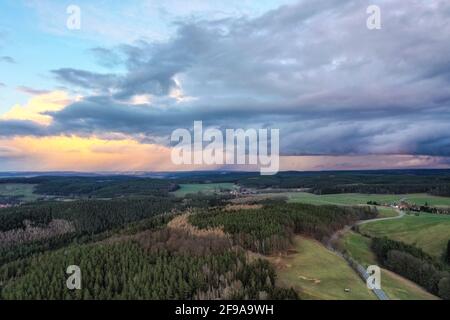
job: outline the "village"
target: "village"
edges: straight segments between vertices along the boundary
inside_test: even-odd
[[[406,199],[402,199],[398,202],[391,203],[385,203],[381,204],[375,201],[368,201],[367,204],[370,205],[382,206],[391,207],[395,209],[403,211],[407,213],[415,213],[417,214],[421,212],[425,213],[442,214],[446,214],[446,215],[450,214],[449,208],[445,208],[430,206],[427,202],[423,205],[418,205],[413,203],[409,203]]]

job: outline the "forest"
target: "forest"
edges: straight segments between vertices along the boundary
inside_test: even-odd
[[[244,177],[238,180],[238,184],[243,186],[257,188],[308,188],[310,193],[319,194],[358,193],[392,194],[419,193],[428,193],[441,196],[450,196],[450,170],[380,170],[378,171],[341,171],[335,172],[331,171],[327,172],[281,172],[274,176],[268,177]]]
[[[183,201],[173,197],[143,196],[126,197],[109,200],[82,200],[63,202],[37,202],[0,210],[0,299],[298,299],[295,290],[275,287],[275,270],[266,260],[249,259],[244,249],[234,248],[226,236],[201,232],[193,233],[172,222],[180,213],[203,209],[215,205],[220,206],[225,199],[213,196],[192,195]],[[83,271],[83,290],[69,291],[65,285],[67,265],[78,265]]]
[[[157,197],[149,197],[145,198],[121,198],[109,201],[99,200],[82,200],[67,202],[54,202],[34,203],[0,210],[0,263],[8,262],[20,257],[24,258],[36,253],[43,252],[47,250],[60,248],[74,242],[86,242],[98,239],[127,226],[129,230],[133,225],[135,229],[141,224],[145,227],[152,227],[166,220],[163,216],[175,211],[180,204],[176,199],[172,199]]]
[[[449,266],[437,260],[414,246],[385,238],[373,238],[372,245],[373,250],[381,264],[390,270],[411,280],[425,288],[430,292],[439,296],[444,299],[450,299],[450,270]]]
[[[66,176],[40,176],[28,178],[18,177],[12,177],[0,179],[0,183],[19,183],[36,184],[35,193],[42,195],[77,197],[112,198],[114,197],[136,195],[140,195],[167,196],[169,192],[173,191],[177,189],[177,184],[165,179],[160,179],[144,178],[121,175],[115,175],[111,176],[84,176],[80,177]]]
[[[197,256],[172,254],[166,251],[151,254],[134,242],[114,244],[74,246],[70,248],[48,253],[26,260],[0,267],[0,280],[7,283],[1,287],[0,298],[5,299],[131,299],[282,299],[287,298],[296,299],[298,295],[292,290],[275,288],[275,273],[267,262],[260,260],[248,262],[242,254],[226,251],[220,254]],[[64,271],[68,265],[78,265],[82,271],[83,286],[81,290],[70,291],[63,285],[67,279]],[[13,277],[18,279],[14,281],[7,281]]]
[[[0,183],[32,183],[35,192],[43,197],[37,201],[14,203],[0,209],[0,299],[299,299],[298,292],[288,286],[278,287],[275,268],[266,257],[286,251],[292,247],[294,236],[299,234],[326,243],[335,232],[360,220],[376,218],[379,213],[375,204],[355,206],[315,205],[300,203],[288,203],[286,197],[257,198],[244,205],[236,205],[233,201],[236,196],[230,192],[214,194],[188,194],[180,198],[171,193],[182,183],[197,181],[201,183],[232,182],[241,186],[260,189],[305,188],[314,193],[338,192],[410,192],[446,192],[450,177],[447,171],[443,174],[424,170],[401,174],[394,172],[372,172],[280,173],[272,177],[255,176],[251,173],[201,173],[190,176],[181,173],[162,178],[148,177],[102,176],[77,177],[45,176],[31,178],[11,177],[0,179]],[[416,247],[387,239],[375,238],[372,243],[373,251],[383,266],[415,282],[434,294],[449,299],[450,278],[447,264],[428,255]],[[83,277],[83,290],[70,291],[65,287],[66,268],[70,265],[80,266]]]
[[[193,225],[203,228],[213,228],[222,227],[225,232],[231,234],[236,244],[242,245],[246,249],[265,254],[286,249],[291,243],[292,234],[304,234],[323,241],[335,231],[358,220],[376,217],[378,211],[370,207],[358,207],[316,206],[306,204],[294,203],[287,204],[281,201],[265,205],[261,208],[236,210],[231,212],[225,211],[220,208],[201,211],[190,217],[190,221]]]
[[[23,221],[28,221],[35,225],[48,225],[53,219],[63,219],[72,222],[76,231],[80,233],[96,233],[155,215],[169,211],[177,205],[177,200],[159,197],[148,197],[144,198],[130,198],[116,199],[108,201],[98,200],[83,200],[67,202],[47,202],[35,204],[31,204],[4,209],[0,215],[0,230],[3,231],[24,227]]]

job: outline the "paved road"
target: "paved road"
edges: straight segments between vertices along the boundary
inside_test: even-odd
[[[405,212],[402,211],[398,209],[394,209],[397,211],[398,215],[393,217],[379,218],[372,219],[366,220],[361,220],[355,223],[354,225],[361,225],[373,222],[380,221],[388,220],[399,219],[405,216]]]
[[[367,283],[367,279],[368,279],[370,275],[368,274],[366,270],[363,266],[358,264],[356,268],[358,272],[365,282]],[[387,294],[381,289],[373,289],[374,294],[378,297],[379,300],[390,300]]]
[[[327,243],[327,248],[331,251],[337,254],[343,258],[350,263],[349,258],[344,255],[338,251],[333,247],[333,243],[334,243],[339,239],[340,235],[345,233],[350,230],[353,226],[366,224],[372,222],[388,220],[399,219],[405,216],[405,212],[398,209],[396,209],[398,216],[392,217],[382,218],[378,218],[366,220],[361,220],[350,226],[346,226],[342,229],[335,232],[330,238]],[[364,267],[352,260],[352,263],[356,264],[356,270],[359,274],[362,279],[366,282],[369,275]],[[378,297],[379,300],[389,300],[388,295],[381,289],[373,289],[374,294]]]
[[[352,227],[374,222],[388,220],[399,219],[405,216],[405,212],[402,211],[398,209],[396,209],[398,215],[394,217],[378,218],[371,219],[367,220],[360,220],[355,223],[352,225],[345,226],[344,228],[334,232],[330,238],[327,243],[327,247],[332,247],[332,244],[339,239],[340,235],[345,233],[349,231]]]

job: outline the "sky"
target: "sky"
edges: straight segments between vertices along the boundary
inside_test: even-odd
[[[450,2],[446,0],[238,0],[218,1],[140,0],[126,1],[0,0],[0,171],[154,171],[224,169],[220,166],[176,166],[171,160],[170,134],[177,128],[192,128],[194,121],[201,120],[205,127],[221,129],[279,128],[280,134],[281,170],[330,170],[408,168],[450,168]],[[369,29],[366,23],[370,4],[380,7],[381,29]],[[71,15],[67,10],[71,4],[80,8],[80,29],[69,29],[66,24]]]

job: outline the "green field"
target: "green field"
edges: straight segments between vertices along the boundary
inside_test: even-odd
[[[318,195],[312,194],[310,193],[298,192],[295,193],[288,193],[289,202],[299,202],[320,205],[354,205],[367,204],[368,201],[375,201],[381,204],[384,203],[392,203],[399,200],[404,197],[400,195],[396,195],[368,194],[340,194]]]
[[[439,300],[439,298],[427,292],[427,291],[416,284],[396,274],[382,268],[381,277],[381,284],[382,288],[386,293],[390,299],[395,300]]]
[[[320,243],[314,240],[298,236],[295,239],[295,252],[283,258],[271,258],[277,268],[278,281],[281,286],[294,287],[298,292],[302,299],[336,300],[340,299],[357,300],[361,300],[376,299],[375,295],[368,289],[363,281],[359,277],[350,267],[344,259],[338,256],[327,249]],[[348,288],[351,292],[344,292]]]
[[[399,202],[402,199],[414,204],[422,205],[428,202],[429,205],[436,206],[450,206],[450,197],[441,197],[424,194],[397,194],[399,195],[391,194],[336,194],[318,195],[302,192],[290,192],[283,195],[288,196],[290,202],[299,202],[320,205],[330,204],[333,205],[354,205],[367,204],[368,201],[375,201],[381,204],[391,204],[395,202]]]
[[[369,265],[377,265],[376,255],[371,251],[370,246],[371,241],[370,238],[365,237],[353,231],[349,231],[342,236],[339,240],[339,248],[353,259],[355,260],[365,267]]]
[[[450,215],[437,215],[421,213],[419,216],[412,215],[408,215],[400,219],[381,221],[365,224],[360,226],[360,233],[376,237],[381,237],[385,236],[389,238],[417,246],[434,257],[440,258],[444,252],[450,237]]]
[[[382,288],[391,299],[400,300],[422,300],[437,299],[437,298],[412,282],[387,270],[382,269],[381,282]],[[348,231],[340,240],[339,247],[348,255],[365,267],[369,265],[377,265],[376,257],[370,249],[370,239],[352,231]]]
[[[386,218],[395,217],[399,215],[399,212],[393,208],[389,207],[376,206],[379,213],[378,216],[380,218]]]
[[[222,190],[231,190],[237,187],[232,183],[207,183],[205,184],[180,184],[180,189],[179,189],[172,193],[174,194],[178,197],[183,197],[187,195],[188,194],[194,194],[200,192],[207,194],[216,193],[214,192],[219,192]]]
[[[39,196],[39,195],[33,193],[35,186],[36,185],[28,184],[19,184],[8,183],[4,184],[0,184],[0,196],[13,197],[19,197],[19,200],[27,202],[31,201],[35,201]]]

